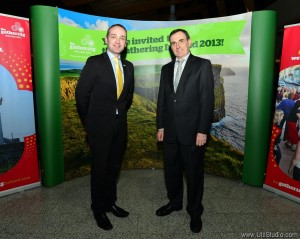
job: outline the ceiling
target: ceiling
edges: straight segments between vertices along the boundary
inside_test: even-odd
[[[252,9],[257,8],[262,9],[275,0],[268,0],[247,1],[225,0],[96,0],[61,0],[62,3],[69,8],[79,9],[84,9],[97,15],[118,18],[137,20],[161,20],[165,21],[170,19],[170,6],[175,5],[175,13],[172,17],[176,16],[176,20],[185,20],[209,18],[237,14],[247,12],[247,9]]]
[[[170,6],[175,5],[175,12],[176,20],[187,20],[209,18],[233,15],[247,12],[248,11],[256,11],[265,9],[268,6],[277,1],[273,0],[47,0],[8,0],[1,8],[0,12],[8,14],[16,15],[25,17],[29,17],[29,5],[38,5],[57,6],[65,9],[94,15],[136,20],[161,20],[163,21],[170,20]]]
[[[281,45],[283,29],[285,25],[300,23],[300,0],[210,0],[6,0],[5,4],[1,4],[0,13],[8,14],[18,16],[30,18],[30,5],[37,5],[56,6],[67,10],[99,16],[136,20],[155,20],[159,21],[178,20],[188,20],[210,18],[241,14],[249,11],[272,10],[277,11],[278,19],[277,29],[278,45]],[[279,46],[276,55],[280,57],[281,51]],[[173,12],[171,12],[171,5],[174,5]]]
[[[300,13],[298,10],[300,7],[300,0],[211,0],[8,0],[1,4],[0,13],[30,18],[30,5],[38,5],[55,6],[69,10],[98,16],[127,19],[136,20],[155,20],[159,21],[178,20],[188,20],[210,18],[220,17],[244,13],[248,11],[273,10],[277,10],[279,23],[278,28],[282,29],[285,24],[292,24],[300,22]],[[171,15],[171,5],[174,5],[173,11]]]

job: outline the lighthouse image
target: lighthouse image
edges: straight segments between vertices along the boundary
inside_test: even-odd
[[[2,118],[4,114],[5,116],[5,110],[3,113],[1,110],[4,101],[2,96],[1,98],[0,96],[0,175],[16,165],[18,161],[19,161],[24,150],[24,142],[20,142],[19,138],[14,139],[12,135],[12,139],[6,138],[5,138],[3,134],[4,128],[3,130]]]

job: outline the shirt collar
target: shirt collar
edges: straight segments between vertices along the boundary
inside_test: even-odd
[[[107,49],[107,53],[108,55],[110,60],[111,60],[116,57],[112,52]],[[120,54],[117,58],[120,60]]]
[[[176,56],[175,62],[182,60],[188,61],[187,60],[190,55],[190,54],[189,52],[186,56],[179,60]]]

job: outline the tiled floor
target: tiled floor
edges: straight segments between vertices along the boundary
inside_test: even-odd
[[[291,236],[288,238],[300,238],[300,205],[294,202],[263,189],[246,185],[241,182],[206,174],[205,179],[205,187],[203,203],[205,208],[203,216],[203,229],[200,234],[193,234],[189,228],[189,217],[185,209],[162,218],[155,216],[155,210],[167,202],[163,174],[163,170],[142,169],[144,170],[125,170],[121,172],[120,180],[118,185],[119,193],[119,199],[117,204],[130,211],[129,217],[124,219],[116,218],[112,214],[108,214],[114,227],[112,231],[103,231],[97,227],[90,209],[90,195],[89,176],[72,180],[51,188],[40,187],[0,198],[0,238],[15,239],[39,238],[44,239],[91,239],[96,238],[107,239],[154,239],[193,238],[224,239],[247,238],[241,233],[253,233],[253,238],[285,238],[279,236]]]

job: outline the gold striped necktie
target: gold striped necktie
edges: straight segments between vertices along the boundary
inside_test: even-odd
[[[115,62],[116,66],[116,70],[117,84],[117,100],[121,94],[121,93],[123,89],[122,71],[119,63],[119,59],[116,57],[113,58],[113,59]]]

